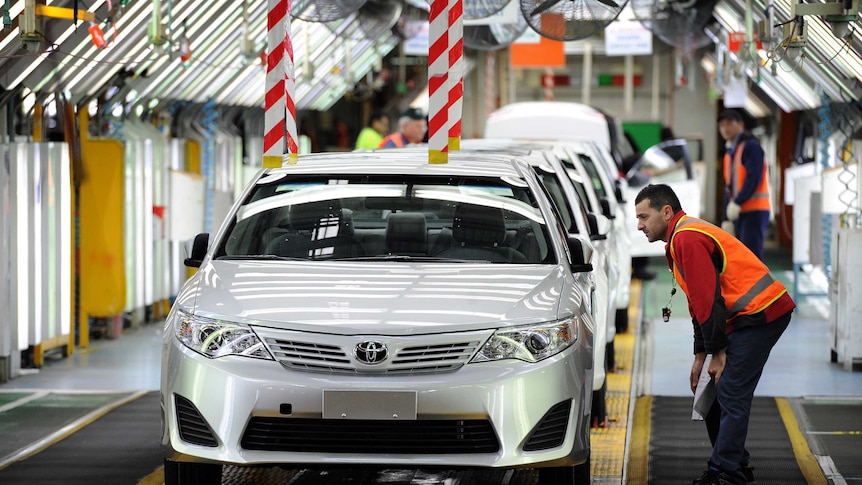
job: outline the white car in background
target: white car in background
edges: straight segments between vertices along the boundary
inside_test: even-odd
[[[577,175],[570,174],[563,160],[573,156],[556,143],[537,143],[502,139],[464,139],[461,143],[460,150],[472,153],[509,153],[521,156],[532,165],[548,196],[554,204],[561,222],[570,237],[587,236],[592,242],[595,249],[593,259],[596,287],[594,304],[597,324],[595,335],[596,343],[594,355],[595,371],[593,385],[593,426],[604,426],[607,422],[606,398],[608,362],[613,360],[613,341],[615,334],[615,318],[617,283],[619,276],[614,249],[611,221],[602,212],[589,210],[588,192],[593,195],[593,190]],[[577,178],[579,186],[572,180]]]
[[[616,275],[612,275],[611,280],[616,286],[612,294],[614,307],[611,313],[614,323],[608,334],[611,343],[617,329],[624,331],[628,327],[629,313],[629,305],[631,301],[631,276],[632,259],[630,226],[624,195],[628,188],[624,178],[618,176],[614,162],[609,153],[594,142],[585,140],[560,140],[549,138],[538,138],[517,137],[504,139],[496,138],[486,138],[486,145],[499,145],[506,140],[518,143],[528,143],[551,146],[565,166],[580,174],[580,178],[587,183],[588,187],[583,194],[583,202],[587,211],[602,215],[610,219],[612,226],[608,239],[611,246],[610,257],[615,266]],[[471,140],[463,140],[462,147],[478,143]]]
[[[199,269],[181,289],[164,325],[161,384],[166,485],[222,483],[222,466],[367,467],[538,468],[540,485],[590,483],[590,425],[594,330],[592,245],[583,238],[567,236],[531,165],[513,155],[450,154],[447,164],[428,164],[426,153],[393,150],[386,152],[307,155],[291,166],[261,170],[250,182],[215,235],[198,234],[186,264]]]
[[[486,122],[484,137],[493,138],[547,139],[562,140],[586,140],[596,142],[611,155],[617,164],[616,170],[621,170],[621,159],[620,148],[623,136],[618,122],[612,117],[592,107],[579,103],[555,101],[517,102],[502,107],[490,114]],[[651,174],[649,170],[641,171],[648,176],[644,183],[666,183],[673,188],[689,215],[699,218],[701,210],[701,191],[700,184],[692,173],[677,165],[677,169],[682,168],[683,172],[672,170]],[[664,255],[664,246],[649,243],[637,229],[633,200],[642,187],[625,185],[623,197],[627,214],[625,218],[630,236],[632,257]]]

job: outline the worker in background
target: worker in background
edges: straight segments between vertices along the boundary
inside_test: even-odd
[[[724,199],[726,220],[733,223],[733,232],[758,258],[762,258],[765,235],[770,218],[771,207],[766,164],[763,149],[757,140],[745,131],[745,125],[741,114],[734,110],[724,110],[719,113],[718,120],[719,131],[726,144],[723,166],[725,188]],[[731,229],[730,224],[723,224],[724,229]]]
[[[375,149],[379,147],[383,141],[384,136],[389,132],[389,117],[381,110],[377,109],[370,114],[367,125],[360,132],[355,143],[355,149]]]
[[[399,148],[412,144],[421,143],[427,131],[427,121],[423,112],[416,108],[409,108],[404,111],[399,119],[399,131],[385,137],[378,147],[383,148]]]
[[[708,469],[693,484],[742,485],[755,482],[748,452],[745,447],[754,393],[771,350],[789,324],[795,304],[783,284],[774,278],[760,259],[736,238],[714,225],[703,220],[687,216],[681,207],[678,197],[668,185],[652,184],[642,189],[635,198],[635,208],[638,226],[650,242],[665,241],[667,262],[674,277],[673,296],[677,283],[686,295],[694,331],[694,359],[690,373],[690,387],[695,394],[702,376],[714,387],[715,399],[700,408],[706,408],[704,419],[713,448],[708,463]],[[664,321],[670,319],[670,305],[662,310]]]

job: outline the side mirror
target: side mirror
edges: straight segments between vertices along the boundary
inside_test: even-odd
[[[572,260],[570,265],[572,273],[593,272],[593,266],[591,263],[594,249],[591,243],[577,236],[569,236],[567,240],[570,256]]]
[[[624,205],[626,201],[623,192],[620,181],[616,179],[615,184],[614,193],[616,198],[619,203]]]
[[[587,216],[590,233],[590,238],[592,241],[603,240],[607,239],[607,236],[611,228],[611,223],[609,219],[603,215],[590,213],[588,213]]]
[[[209,233],[200,233],[195,236],[194,239],[186,243],[186,253],[188,257],[184,259],[184,266],[191,267],[199,268],[207,252],[209,243]]]
[[[600,201],[601,209],[603,215],[609,219],[613,220],[617,216],[613,212],[611,206],[610,200],[606,197],[602,197]]]

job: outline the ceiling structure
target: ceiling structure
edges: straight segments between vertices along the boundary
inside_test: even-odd
[[[743,73],[768,96],[778,107],[787,112],[818,108],[826,102],[848,102],[862,98],[862,23],[857,12],[845,25],[849,32],[846,38],[839,38],[833,32],[834,26],[827,23],[822,15],[807,15],[791,21],[796,0],[719,1],[713,12],[718,28],[706,28],[715,43],[705,57],[705,64],[718,75],[726,78],[737,73]],[[769,11],[773,12],[773,23],[776,27],[772,39],[761,39],[762,49],[753,50],[743,47],[736,52],[730,52],[728,39],[732,32],[756,31],[760,21],[765,20]],[[805,28],[805,42],[796,42],[800,27],[798,23],[801,18]],[[752,38],[764,37],[756,34]]]
[[[37,24],[39,38],[22,43],[20,25],[27,0],[4,0],[10,22],[0,36],[0,87],[7,92],[22,87],[41,94],[65,92],[73,102],[87,102],[112,90],[128,102],[152,107],[165,99],[201,103],[211,100],[220,105],[263,106],[265,69],[260,56],[266,49],[267,0],[207,0],[203,2],[171,0],[38,0],[46,6],[71,8],[75,5],[95,15],[95,23],[42,17]],[[817,14],[802,17],[806,35],[802,45],[795,30],[786,31],[782,26],[802,27],[791,19],[798,0],[712,0],[712,20],[703,32],[708,38],[700,49],[702,65],[721,82],[740,76],[747,77],[783,111],[811,110],[827,102],[844,102],[862,98],[862,24],[857,13],[844,25],[845,38],[835,36],[835,25]],[[353,88],[355,82],[371,71],[380,69],[381,60],[404,40],[389,27],[368,35],[368,18],[349,17],[330,23],[301,21],[298,14],[291,23],[295,60],[296,91],[295,100],[298,109],[326,110]],[[728,40],[732,32],[753,32],[771,12],[775,33],[771,39],[763,39],[763,49],[730,49]],[[403,20],[408,9],[427,13],[427,0],[366,0],[377,8],[397,6]],[[106,48],[95,46],[89,30],[94,24],[103,28]],[[697,5],[699,0],[639,0],[645,2]],[[150,24],[165,24],[164,32],[152,31]],[[365,0],[352,0],[351,4],[364,4]]]
[[[112,26],[106,19],[121,8],[121,1],[95,0],[79,3],[81,10],[94,12],[98,24],[103,28],[107,48],[99,49],[91,39],[91,23],[61,19],[44,19],[41,46],[32,53],[21,47],[19,23],[26,0],[15,0],[8,11],[14,25],[0,37],[0,86],[7,91],[22,85],[34,92],[68,92],[74,102],[86,101],[98,96],[107,85],[122,84],[127,87],[127,97],[151,104],[166,99],[201,103],[210,100],[222,105],[263,106],[265,87],[265,68],[261,54],[266,51],[266,0],[209,0],[205,2],[136,0],[127,1]],[[331,25],[294,18],[291,24],[297,82],[296,108],[326,110],[402,41],[388,29],[372,39],[362,35],[360,22],[343,22],[340,36],[334,36]],[[154,7],[161,5],[161,22],[166,25],[164,34],[171,39],[157,47],[148,35],[148,26],[154,18]],[[46,5],[73,8],[73,0],[47,0]],[[187,62],[182,59],[182,39],[188,39],[191,55]]]

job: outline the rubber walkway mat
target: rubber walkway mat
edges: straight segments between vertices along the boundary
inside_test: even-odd
[[[157,392],[151,392],[111,410],[90,422],[82,422],[63,439],[28,457],[10,464],[6,468],[0,469],[0,483],[5,484],[74,485],[109,484],[113,485],[134,484],[163,464],[160,442],[160,413],[159,396]],[[31,417],[19,411],[14,420],[0,413],[0,434],[3,438],[0,442],[4,448],[10,445],[6,428],[21,426],[26,418],[28,426],[47,427],[54,431],[68,421],[74,421],[73,415],[81,417],[99,407],[92,402],[87,406],[80,406],[80,397],[87,396],[95,400],[95,395],[55,395],[50,398],[55,399],[57,406]],[[12,446],[17,449],[28,444],[27,438],[21,441],[21,433],[15,432],[16,444]],[[108,402],[117,400],[117,395],[98,395]],[[39,422],[39,418],[44,419],[47,423]]]
[[[668,397],[656,396],[652,398],[651,433],[649,444],[648,483],[658,485],[691,483],[706,469],[711,450],[704,422],[691,420],[692,397]],[[789,436],[774,398],[768,397],[755,397],[752,407],[752,412],[746,446],[751,454],[751,462],[758,485],[806,485],[807,481],[802,473],[796,460]]]

